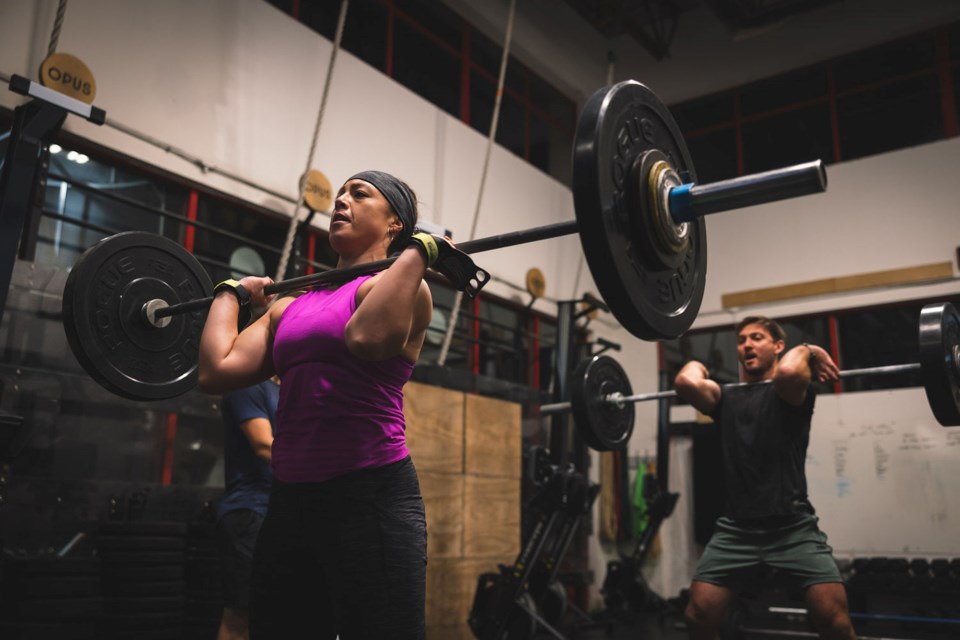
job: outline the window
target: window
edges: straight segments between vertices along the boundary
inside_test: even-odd
[[[501,101],[500,111],[496,136],[496,141],[501,145],[520,157],[527,157],[527,147],[525,134],[526,130],[526,115],[524,107],[512,94],[505,94]]]
[[[179,241],[184,230],[177,218],[186,214],[188,190],[175,185],[166,184],[134,170],[113,165],[66,146],[55,144],[50,147],[50,163],[43,204],[45,215],[41,218],[35,260],[40,263],[69,267],[73,265],[82,251],[106,235],[128,230],[146,230]]]
[[[869,310],[839,315],[840,364],[845,370],[915,362],[919,361],[919,345],[918,341],[919,313],[923,305],[907,305],[901,307]],[[920,372],[908,372],[890,375],[845,378],[842,383],[844,391],[859,391],[917,386],[922,386]]]
[[[744,123],[742,127],[743,152],[745,173],[755,173],[819,159],[832,160],[830,113],[828,104],[819,104],[785,112]]]
[[[660,343],[663,355],[663,360],[671,382],[685,363],[691,360],[697,360],[703,363],[710,371],[713,378],[722,384],[739,381],[739,368],[736,349],[736,336],[732,328],[725,328],[699,332],[690,332],[675,340],[664,341]]]
[[[960,121],[960,66],[956,63],[954,63],[954,67],[952,73],[952,82],[954,93],[955,117]]]
[[[444,4],[423,0],[356,0],[350,4],[342,41],[342,47],[486,136],[489,132],[503,47],[484,36]],[[565,184],[571,181],[570,161],[576,118],[574,102],[511,56],[508,62],[504,94],[501,105],[496,142]],[[272,4],[328,39],[333,40],[339,12],[339,3],[302,0],[267,0]]]
[[[399,15],[412,23],[417,24],[419,29],[444,43],[449,47],[460,50],[464,24],[462,19],[455,12],[433,0],[392,0],[393,5]]]
[[[267,266],[274,269],[286,231],[286,220],[253,207],[192,188],[179,179],[154,172],[63,133],[52,148],[33,262],[17,260],[13,285],[0,326],[0,344],[4,345],[0,376],[5,411],[21,416],[30,426],[21,454],[13,462],[14,473],[22,477],[94,479],[100,482],[160,483],[165,480],[197,487],[222,486],[222,476],[212,473],[222,450],[220,416],[214,399],[196,390],[172,400],[147,403],[132,402],[109,393],[87,376],[68,348],[60,314],[60,299],[68,272],[84,250],[105,236],[133,229],[158,234],[194,250],[215,281],[232,274],[232,254],[238,246],[253,245]],[[190,220],[195,213],[199,219],[195,225]]]
[[[748,85],[740,91],[741,111],[742,116],[750,116],[816,98],[826,99],[828,91],[825,65],[817,65],[790,72]]]
[[[934,39],[929,31],[918,35],[868,49],[839,58],[833,62],[833,73],[837,91],[842,92],[847,89],[871,83],[881,82],[920,71],[932,72],[935,67]]]
[[[196,229],[193,251],[209,274],[213,283],[249,275],[275,275],[279,262],[280,254],[285,242],[289,221],[278,216],[252,215],[250,211],[213,198],[203,198],[198,205],[197,218],[204,226]]]
[[[736,142],[736,131],[731,127],[690,138],[687,143],[688,148],[696,170],[698,182],[704,183],[714,182],[735,177],[739,174],[737,165]]]
[[[377,69],[384,70],[387,59],[387,13],[382,3],[375,0],[353,0],[349,5],[342,38],[342,47]],[[340,9],[340,2],[281,0],[267,0],[274,6],[286,13],[293,14],[304,24],[332,42],[335,38]]]
[[[527,365],[529,358],[525,333],[524,318],[518,311],[483,299],[480,305],[480,367],[483,375],[523,385],[528,383]]]
[[[458,116],[460,108],[460,62],[459,57],[405,20],[395,20],[394,25],[394,40],[392,77],[402,84],[452,115]]]
[[[884,152],[933,141],[943,137],[943,120],[941,112],[938,80],[934,75],[915,78],[839,98],[837,103],[841,151],[843,159],[851,159]]]
[[[948,41],[948,54],[950,59],[955,62],[960,60],[960,23],[956,23],[945,28]]]
[[[673,105],[671,110],[685,136],[696,165],[700,182],[710,182],[740,174],[762,171],[819,158],[827,163],[848,160],[930,142],[955,134],[960,105],[960,24],[954,24],[792,71],[736,88]],[[947,46],[937,46],[938,39],[946,38]],[[947,99],[941,92],[954,92]]]
[[[697,182],[708,183],[735,177],[740,174],[737,161],[737,137],[735,127],[735,95],[731,92],[723,92],[679,104],[670,108],[671,113],[679,126],[685,138],[697,175]]]
[[[733,92],[728,91],[699,98],[670,107],[671,113],[683,132],[687,134],[695,130],[714,126],[723,123],[732,123],[735,117],[735,101]]]
[[[477,385],[485,385],[492,395],[507,397],[519,402],[540,401],[537,391],[549,388],[552,370],[551,366],[556,327],[555,320],[514,303],[481,295],[475,300],[463,299],[445,365],[474,374],[472,378],[466,378],[453,386],[467,384],[470,390],[482,390]],[[438,279],[429,281],[434,303],[434,312],[418,364],[426,368],[437,362],[456,294],[445,282]],[[448,386],[444,381],[423,379]]]

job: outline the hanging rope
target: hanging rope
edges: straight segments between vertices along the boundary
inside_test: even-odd
[[[60,34],[62,28],[67,2],[67,0],[59,0],[57,11],[52,30],[47,53],[47,58],[56,51]]]
[[[349,0],[342,0],[334,40],[315,126],[305,168],[300,180],[299,189],[299,196],[293,213],[282,253],[279,261],[275,281],[286,279],[286,272],[300,216],[304,203],[307,175],[312,165],[321,125],[329,92],[337,54],[341,47],[342,37],[344,29]]]
[[[494,106],[477,200],[470,231],[467,241],[475,238],[492,149],[495,141],[505,80],[505,74],[508,60],[514,20],[516,1],[511,0],[509,10]],[[443,343],[438,357],[437,365],[444,366],[457,322],[462,301],[463,293],[458,291],[455,298]]]

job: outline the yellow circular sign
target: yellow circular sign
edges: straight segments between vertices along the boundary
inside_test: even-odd
[[[54,53],[46,58],[42,63],[40,69],[40,83],[44,86],[88,104],[93,104],[96,94],[96,83],[93,73],[78,57],[65,53]]]
[[[331,183],[325,174],[318,170],[311,169],[307,174],[304,190],[304,201],[311,210],[322,212],[326,212],[330,209],[333,198],[333,192]]]
[[[533,267],[527,271],[525,281],[526,289],[534,299],[542,297],[545,293],[546,288],[545,277],[542,271],[539,268]]]

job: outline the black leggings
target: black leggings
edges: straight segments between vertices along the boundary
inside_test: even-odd
[[[426,527],[423,502],[413,461],[408,458],[379,468],[358,471],[321,483],[284,484],[274,479],[268,512],[261,528],[254,557],[250,629],[252,638],[308,638],[320,640],[389,640],[422,640],[425,635]]]

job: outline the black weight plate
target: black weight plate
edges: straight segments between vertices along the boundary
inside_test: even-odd
[[[181,595],[163,596],[121,597],[111,597],[104,600],[104,609],[109,613],[170,613],[183,615],[185,604],[185,598]]]
[[[205,574],[219,572],[221,565],[221,561],[219,557],[205,556],[187,555],[186,560],[186,565],[189,573],[194,574]]]
[[[214,619],[219,620],[224,605],[222,597],[214,601],[195,601],[188,598],[185,605],[185,614],[186,618],[195,620]]]
[[[138,638],[138,640],[148,638],[182,638],[183,613],[155,612],[149,613],[110,613],[103,616],[103,623],[108,637]]]
[[[97,549],[104,554],[107,550],[113,551],[132,550],[155,551],[185,550],[185,541],[184,537],[162,536],[149,536],[103,535],[97,538]]]
[[[120,614],[113,613],[105,614],[104,619],[109,622],[114,622],[127,627],[142,627],[155,625],[160,626],[170,626],[182,623],[183,618],[183,614],[179,612],[146,612],[142,613]]]
[[[156,551],[122,550],[115,551],[103,548],[100,552],[104,567],[108,565],[155,565],[176,564],[183,565],[185,556],[183,550],[171,551]]]
[[[4,623],[0,623],[0,638],[14,640],[101,640],[95,622],[82,622],[73,620],[67,621]]]
[[[163,581],[137,582],[121,581],[115,582],[106,580],[103,585],[103,593],[108,596],[156,596],[184,594],[186,590],[185,582],[181,580],[167,580]]]
[[[677,338],[689,329],[699,310],[704,292],[707,262],[706,230],[702,216],[690,224],[688,243],[675,266],[655,265],[648,254],[649,239],[643,236],[648,228],[645,208],[630,205],[632,190],[640,187],[629,177],[635,164],[647,151],[658,150],[665,154],[673,168],[687,180],[696,181],[695,171],[680,130],[668,110],[649,88],[635,81],[626,81],[598,91],[587,102],[578,121],[573,162],[573,188],[578,231],[592,276],[603,298],[621,324],[634,335],[645,340]]]
[[[42,557],[38,558],[10,558],[2,560],[2,571],[5,576],[63,576],[98,575],[101,567],[99,559],[92,557]]]
[[[16,589],[19,596],[34,597],[70,597],[93,596],[99,595],[101,590],[100,575],[81,575],[68,577],[48,576],[36,576],[18,585]]]
[[[183,623],[179,622],[156,626],[146,623],[140,626],[122,626],[105,630],[103,636],[97,640],[129,640],[134,637],[138,640],[184,640]],[[107,620],[104,624],[108,626],[113,623]]]
[[[171,565],[149,565],[145,566],[139,565],[118,565],[105,567],[103,573],[103,580],[125,583],[137,583],[176,580],[184,580],[185,570],[183,565],[169,564]]]
[[[163,328],[154,327],[142,317],[141,307],[149,300],[159,298],[171,305],[211,295],[212,285],[209,277],[192,255],[175,242],[153,234],[138,232],[124,232],[101,240],[84,252],[71,271],[65,284],[62,303],[64,328],[72,351],[86,372],[96,381],[115,394],[134,400],[155,400],[171,398],[187,392],[195,386],[198,373],[197,355],[206,309],[172,316],[170,324]]]
[[[628,441],[634,428],[635,418],[634,404],[630,401],[619,406],[602,400],[607,395],[618,392],[625,396],[632,395],[632,390],[626,373],[616,360],[604,355],[597,355],[578,364],[571,378],[570,395],[572,414],[579,434],[588,445],[598,451],[610,451],[623,448]]]
[[[187,524],[180,522],[148,521],[109,521],[101,524],[99,530],[101,535],[155,536],[184,536],[187,531]]]
[[[960,426],[960,316],[953,304],[948,302],[923,306],[919,321],[919,345],[921,373],[929,405],[935,417],[942,426]]]
[[[103,597],[84,597],[82,598],[41,598],[21,600],[14,606],[21,619],[30,619],[40,621],[54,619],[86,619],[93,618],[103,613]]]
[[[930,572],[937,577],[944,577],[949,575],[950,571],[950,565],[948,560],[944,559],[935,559],[930,564]]]

